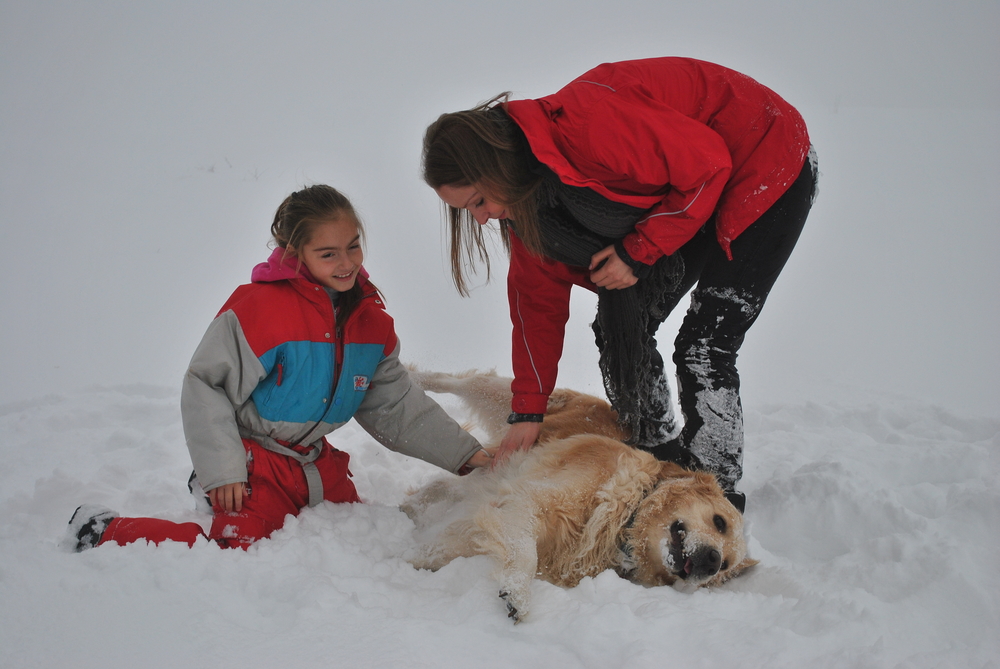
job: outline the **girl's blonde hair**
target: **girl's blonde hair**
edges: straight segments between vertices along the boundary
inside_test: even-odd
[[[270,229],[275,245],[284,249],[286,255],[297,255],[296,251],[309,243],[317,226],[324,223],[348,219],[356,226],[360,240],[364,243],[366,235],[364,227],[348,197],[330,186],[319,184],[292,193],[278,207]],[[358,280],[350,289],[341,293],[337,301],[337,322],[344,323],[366,294]],[[378,293],[378,289],[369,281],[367,293]]]
[[[517,236],[531,253],[542,255],[542,245],[537,220],[537,192],[542,179],[538,164],[523,133],[505,111],[510,93],[503,93],[469,110],[444,114],[428,127],[424,135],[422,166],[424,181],[435,190],[445,185],[459,187],[474,185],[483,196],[504,206],[516,226]],[[450,251],[453,280],[460,295],[469,296],[464,270],[468,266],[474,273],[477,260],[485,263],[489,279],[490,264],[482,230],[469,211],[446,206],[450,237]],[[511,229],[506,222],[501,221],[500,229],[504,247],[509,254]]]

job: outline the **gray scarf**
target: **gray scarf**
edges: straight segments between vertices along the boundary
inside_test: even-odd
[[[668,314],[664,301],[667,294],[678,287],[683,277],[684,267],[681,255],[663,256],[652,267],[632,260],[623,249],[621,241],[635,226],[646,210],[611,201],[588,188],[565,185],[547,168],[542,167],[545,174],[539,193],[538,219],[545,256],[569,265],[588,267],[593,254],[614,243],[622,260],[629,264],[639,280],[633,287],[617,290],[598,289],[598,308],[593,326],[600,354],[599,364],[607,396],[619,416],[619,423],[630,436],[629,443],[644,441],[641,426],[643,418],[659,419],[661,410],[653,395],[662,376],[662,368],[650,363],[652,359],[662,362],[655,350],[654,332]]]

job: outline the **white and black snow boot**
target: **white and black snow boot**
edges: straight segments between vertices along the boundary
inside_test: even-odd
[[[187,484],[189,491],[195,500],[195,510],[201,513],[212,514],[213,510],[212,504],[208,495],[202,487],[198,479],[195,471],[192,471]]]
[[[69,522],[65,536],[60,543],[60,547],[71,552],[81,552],[97,546],[111,521],[119,516],[118,513],[100,505],[84,504],[77,508]]]

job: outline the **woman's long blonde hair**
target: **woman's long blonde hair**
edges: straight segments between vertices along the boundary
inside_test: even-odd
[[[538,164],[523,133],[505,112],[510,93],[503,93],[469,110],[443,114],[427,128],[424,138],[422,163],[424,181],[435,190],[445,185],[457,187],[475,186],[483,196],[504,206],[516,228],[517,236],[530,252],[541,256],[542,246],[537,221],[537,192],[543,177],[537,169]],[[450,252],[453,282],[463,297],[469,294],[464,270],[467,266],[474,274],[476,262],[484,262],[489,280],[490,264],[482,229],[468,210],[446,206],[450,237]],[[505,250],[510,251],[510,226],[501,220],[500,230]]]

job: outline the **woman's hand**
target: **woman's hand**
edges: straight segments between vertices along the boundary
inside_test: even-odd
[[[542,424],[538,422],[520,422],[511,425],[494,454],[492,468],[502,464],[514,453],[521,450],[528,450],[536,443]]]
[[[241,482],[237,482],[214,488],[208,491],[209,498],[213,506],[219,506],[228,513],[239,512],[242,510],[243,502],[246,497],[246,489],[245,484]]]
[[[618,255],[613,244],[593,255],[589,269],[591,273],[591,280],[598,286],[607,289],[621,289],[630,287],[638,281],[632,270]]]

